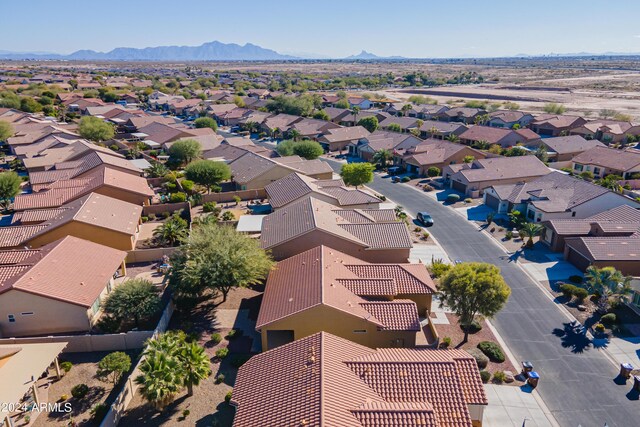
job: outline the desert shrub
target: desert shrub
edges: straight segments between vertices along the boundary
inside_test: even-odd
[[[222,337],[221,334],[217,333],[215,333],[211,335],[210,342],[216,345],[222,341]]]
[[[89,391],[89,387],[85,384],[78,384],[73,387],[72,386],[71,392],[72,396],[77,399],[82,399],[88,392]]]
[[[221,348],[217,350],[215,354],[217,358],[222,359],[228,356],[229,351],[228,348],[224,347],[226,348]]]
[[[502,350],[498,344],[490,341],[481,341],[477,346],[490,360],[497,363],[501,363],[505,361],[505,356]]]
[[[601,323],[599,323],[594,326],[594,330],[599,333],[601,333],[605,332],[605,325]]]
[[[242,336],[243,332],[241,329],[231,329],[226,336],[227,339],[229,340]]]
[[[407,176],[405,176],[401,178],[401,182],[404,183],[409,182],[411,178]]]
[[[588,297],[589,293],[586,289],[579,287],[575,287],[574,291],[574,295],[579,302],[583,301]]]
[[[141,219],[142,222],[144,223],[148,222],[149,218],[146,216],[142,216]]]
[[[513,232],[511,231],[507,231],[505,234],[505,239],[507,240],[511,240],[513,237]]]
[[[101,421],[104,418],[108,411],[108,406],[103,403],[99,403],[97,404],[91,408],[90,413],[93,419],[97,421]]]
[[[436,278],[438,278],[442,276],[446,273],[451,269],[451,265],[447,264],[445,264],[442,260],[434,259],[431,264],[428,268],[429,272]]]
[[[574,293],[574,290],[577,288],[573,285],[569,284],[564,284],[560,285],[559,289],[565,297],[569,298],[569,299],[573,297]]]
[[[62,394],[59,400],[60,401],[65,401],[69,399],[69,395],[65,393],[66,394]]]
[[[223,214],[221,219],[224,221],[233,221],[236,219],[234,213],[230,211],[225,211]]]
[[[190,414],[190,410],[188,409],[186,409],[182,411],[182,416],[183,418],[187,418]]]
[[[604,315],[603,315],[600,320],[602,324],[610,326],[616,323],[617,319],[616,314],[614,313],[609,313]]]
[[[229,391],[225,396],[225,401],[228,405],[229,404],[232,398],[232,391]]]
[[[489,359],[483,352],[478,349],[474,348],[468,349],[468,353],[475,359],[479,369],[484,369],[488,366]]]
[[[495,382],[500,384],[505,382],[506,378],[506,376],[505,372],[500,370],[501,371],[496,371],[493,376],[493,378]]]
[[[186,180],[181,181],[182,188],[186,191],[190,192],[191,191],[192,191],[194,186],[194,182],[190,180],[184,179]]]
[[[452,204],[457,202],[460,200],[460,196],[456,194],[449,194],[446,198],[446,203]]]
[[[168,219],[171,215],[171,213],[167,211],[163,212],[162,211],[161,215],[164,219]]]
[[[442,339],[441,344],[440,344],[442,348],[448,348],[451,344],[451,338],[447,336]]]
[[[206,213],[213,212],[217,205],[216,202],[206,202],[202,204],[203,208],[203,212]]]
[[[423,191],[428,192],[430,192],[434,190],[434,186],[433,188],[432,186],[428,184],[424,184],[423,187]]]
[[[471,203],[472,203],[473,200],[470,198],[466,198],[465,197],[464,202],[468,204]]]
[[[419,233],[423,230],[422,229],[421,227],[415,227],[414,230],[414,232]]]
[[[225,378],[224,374],[220,374],[216,376],[215,383],[218,384],[223,383],[225,379]]]
[[[422,237],[424,240],[428,240],[429,236],[430,238],[430,233],[425,231],[425,232],[422,233]]]
[[[60,363],[59,367],[65,371],[65,372],[69,372],[73,366],[71,362],[67,361],[65,361]]]
[[[173,203],[185,202],[187,198],[186,194],[182,192],[178,192],[176,193],[172,193],[170,197],[170,202]]]
[[[485,370],[481,370],[480,373],[481,379],[484,384],[488,383],[491,377],[491,373]]]
[[[583,278],[581,276],[575,275],[573,275],[569,277],[569,281],[575,284],[580,284],[583,282]]]

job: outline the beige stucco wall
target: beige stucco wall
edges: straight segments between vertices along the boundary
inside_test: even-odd
[[[324,245],[358,258],[369,262],[380,263],[396,263],[407,262],[409,255],[410,249],[366,250],[360,245],[338,237],[320,230],[315,230],[308,233],[283,243],[275,247],[271,248],[274,259],[279,260],[285,259],[321,245]]]
[[[267,330],[294,330],[294,341],[318,332],[324,331],[372,348],[391,347],[396,339],[404,340],[404,347],[415,347],[416,332],[406,331],[378,331],[376,325],[366,320],[324,305],[318,305],[263,327],[261,331],[263,352],[268,350],[267,335]],[[354,333],[354,330],[366,330],[366,333]]]
[[[56,228],[33,239],[28,242],[29,246],[36,248],[52,242],[69,235],[121,250],[128,251],[133,250],[135,246],[135,240],[132,235],[125,234],[84,223],[72,221],[64,225]]]
[[[98,188],[93,192],[100,194],[138,205],[148,205],[150,197],[130,192],[123,188],[124,189],[102,186]]]
[[[379,209],[379,203],[363,204],[354,204],[346,206],[339,206],[337,200],[326,195],[316,192],[312,192],[294,200],[287,204],[278,208],[279,210],[283,207],[288,206],[299,201],[304,198],[310,196],[314,198],[344,209]]]
[[[265,186],[292,173],[292,170],[281,166],[276,166],[267,171],[263,174],[253,179],[242,186],[241,190],[257,190],[264,189]]]
[[[51,334],[57,333],[89,331],[90,327],[88,308],[16,290],[10,290],[0,295],[0,333],[5,337]],[[13,314],[16,320],[13,324],[8,321],[8,314]],[[23,312],[33,312],[33,315],[22,315]]]

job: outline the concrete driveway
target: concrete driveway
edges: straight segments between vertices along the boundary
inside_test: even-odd
[[[533,263],[520,263],[520,266],[538,281],[551,281],[566,280],[573,275],[582,276],[583,273],[570,263],[566,261],[554,261],[556,262]]]
[[[491,213],[495,213],[495,210],[491,208],[484,204],[482,204],[475,206],[466,206],[468,207],[455,208],[456,211],[461,214],[465,217],[470,221],[484,221],[487,219],[487,215]]]
[[[422,261],[426,265],[430,265],[432,258],[438,259],[439,258],[444,260],[445,262],[450,263],[448,256],[444,250],[440,246],[436,245],[422,244],[414,244],[410,252],[410,262],[415,263]]]
[[[528,427],[550,427],[554,425],[549,421],[532,393],[525,388],[506,385],[485,384],[485,389],[489,403],[485,410],[483,424],[484,427],[520,427],[524,425]]]

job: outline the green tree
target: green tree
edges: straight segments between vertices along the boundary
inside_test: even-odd
[[[562,104],[554,103],[548,103],[544,105],[543,109],[546,113],[553,114],[563,114],[566,110],[566,109]]]
[[[324,153],[324,149],[322,147],[318,142],[310,140],[305,140],[298,142],[293,145],[293,152],[294,154],[306,159],[309,160],[317,159],[319,157]]]
[[[301,137],[301,132],[296,129],[291,129],[287,132],[288,134],[290,139],[294,141],[299,141]]]
[[[131,367],[131,358],[124,352],[117,351],[109,354],[102,358],[98,364],[97,376],[103,378],[110,380],[114,386],[117,384],[124,373],[128,372]]]
[[[378,128],[379,124],[377,117],[373,116],[368,116],[370,117],[365,117],[361,119],[357,122],[357,126],[358,124],[368,130],[367,131],[371,132],[375,132]]]
[[[618,175],[610,174],[599,180],[595,182],[601,186],[610,190],[618,193],[622,193],[623,189],[619,181],[621,181],[622,177]]]
[[[211,374],[210,361],[203,347],[199,346],[196,342],[185,343],[185,342],[176,354],[181,369],[183,373],[183,381],[188,391],[188,396],[193,396],[193,387],[199,385],[201,380],[205,379]]]
[[[152,283],[149,280],[133,278],[123,283],[114,289],[106,298],[103,305],[103,310],[105,314],[110,315],[119,320],[123,320],[131,316],[134,318],[136,327],[139,327],[139,322],[141,318],[145,318],[154,314],[160,307],[160,299]]]
[[[540,144],[537,148],[535,154],[535,155],[541,162],[546,163],[549,161],[548,153],[544,144]]]
[[[11,124],[11,123],[6,122],[4,121],[0,121],[0,141],[5,141],[9,138],[13,136],[15,132]]]
[[[589,266],[585,272],[586,286],[587,290],[591,293],[600,295],[598,302],[598,311],[605,313],[609,310],[611,301],[624,302],[632,292],[631,285],[632,278],[624,275],[613,267],[606,267],[600,268],[593,266]]]
[[[390,150],[384,149],[382,149],[375,152],[372,159],[374,163],[378,165],[379,168],[384,169],[388,166],[387,165],[392,158],[392,154]]]
[[[539,235],[542,231],[542,227],[541,225],[529,222],[524,223],[519,231],[520,235],[528,238],[525,247],[529,248],[533,247],[534,243],[533,238]]]
[[[188,236],[188,224],[186,220],[177,215],[174,215],[168,219],[160,226],[154,229],[153,236],[161,245],[174,246],[179,243],[184,241]]]
[[[375,169],[374,165],[367,163],[349,163],[342,166],[340,174],[345,184],[357,187],[373,181],[374,175],[373,173]]]
[[[202,224],[192,230],[190,238],[186,244],[178,250],[172,259],[172,268],[170,276],[170,283],[178,297],[195,298],[199,296],[207,289],[222,293],[224,302],[230,290],[237,287],[245,287],[258,283],[265,278],[274,264],[268,253],[261,248],[258,241],[235,231],[232,227],[220,226],[213,224]]]
[[[396,123],[392,123],[387,126],[387,130],[395,132],[402,132],[402,129],[400,125]]]
[[[450,142],[459,142],[460,140],[459,136],[453,133],[451,133],[445,138]]]
[[[170,157],[171,161],[180,164],[185,164],[189,163],[195,159],[199,156],[202,148],[200,143],[193,139],[184,139],[176,142],[170,147],[168,153]]]
[[[185,170],[185,174],[188,179],[196,183],[207,187],[207,188],[210,193],[212,187],[231,178],[231,169],[226,163],[218,161],[208,160],[196,160],[188,165]]]
[[[0,201],[5,209],[8,209],[10,205],[13,198],[20,192],[20,188],[22,181],[20,177],[16,172],[12,171],[9,171],[0,173]]]
[[[196,128],[210,128],[214,130],[215,131],[217,131],[218,127],[217,123],[213,118],[207,117],[200,117],[196,119],[195,118],[194,125]]]
[[[20,110],[25,111],[23,112],[33,113],[37,112],[42,111],[42,105],[32,98],[30,97],[23,97],[20,101]]]
[[[183,373],[180,369],[178,359],[169,353],[149,346],[144,354],[144,358],[140,364],[140,368],[141,374],[135,378],[135,382],[140,386],[141,395],[158,410],[162,411],[168,404],[172,402],[175,396],[182,388],[184,384],[184,378]]]
[[[433,167],[429,167],[427,171],[427,176],[431,177],[435,177],[440,176],[441,172],[441,171],[438,167],[432,166]]]
[[[475,159],[475,157],[471,155],[468,155],[463,158],[463,163],[472,163]]]
[[[321,120],[330,121],[330,117],[326,111],[324,110],[319,110],[313,114],[313,118]]]
[[[293,146],[294,148],[294,141],[292,140],[283,140],[277,144],[276,150],[280,156],[285,157],[294,155]]]
[[[147,170],[146,168],[146,172],[149,177],[156,178],[162,177],[169,173],[169,169],[163,164],[159,162],[155,161],[151,161],[151,165]]]
[[[339,101],[334,104],[336,108],[348,109],[350,106],[349,102],[345,99],[340,99]]]
[[[81,117],[78,127],[79,134],[84,138],[95,142],[99,142],[112,139],[115,133],[113,126],[110,124],[97,117],[89,116]]]
[[[480,315],[490,318],[500,311],[509,298],[511,291],[501,275],[498,267],[487,263],[470,262],[458,264],[454,266],[442,277],[438,286],[438,292],[441,306],[446,306],[450,309],[459,317],[459,321],[465,332],[463,343],[468,341],[469,328],[475,319],[476,315]]]

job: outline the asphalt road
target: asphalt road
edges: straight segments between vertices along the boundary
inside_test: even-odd
[[[572,329],[567,318],[559,308],[517,264],[510,262],[508,256],[474,225],[458,214],[427,196],[403,184],[395,184],[386,179],[376,175],[374,182],[367,186],[404,207],[407,212],[414,216],[419,211],[428,211],[434,219],[435,226],[428,229],[452,259],[487,262],[498,266],[512,290],[511,296],[505,307],[492,322],[517,360],[530,360],[541,377],[538,392],[560,425],[570,427],[612,426],[627,427],[640,426],[640,402],[631,391],[631,381],[624,385],[617,385],[613,380],[617,375],[618,369],[603,352],[591,343],[586,336]],[[338,171],[341,164],[334,161],[327,161]]]

